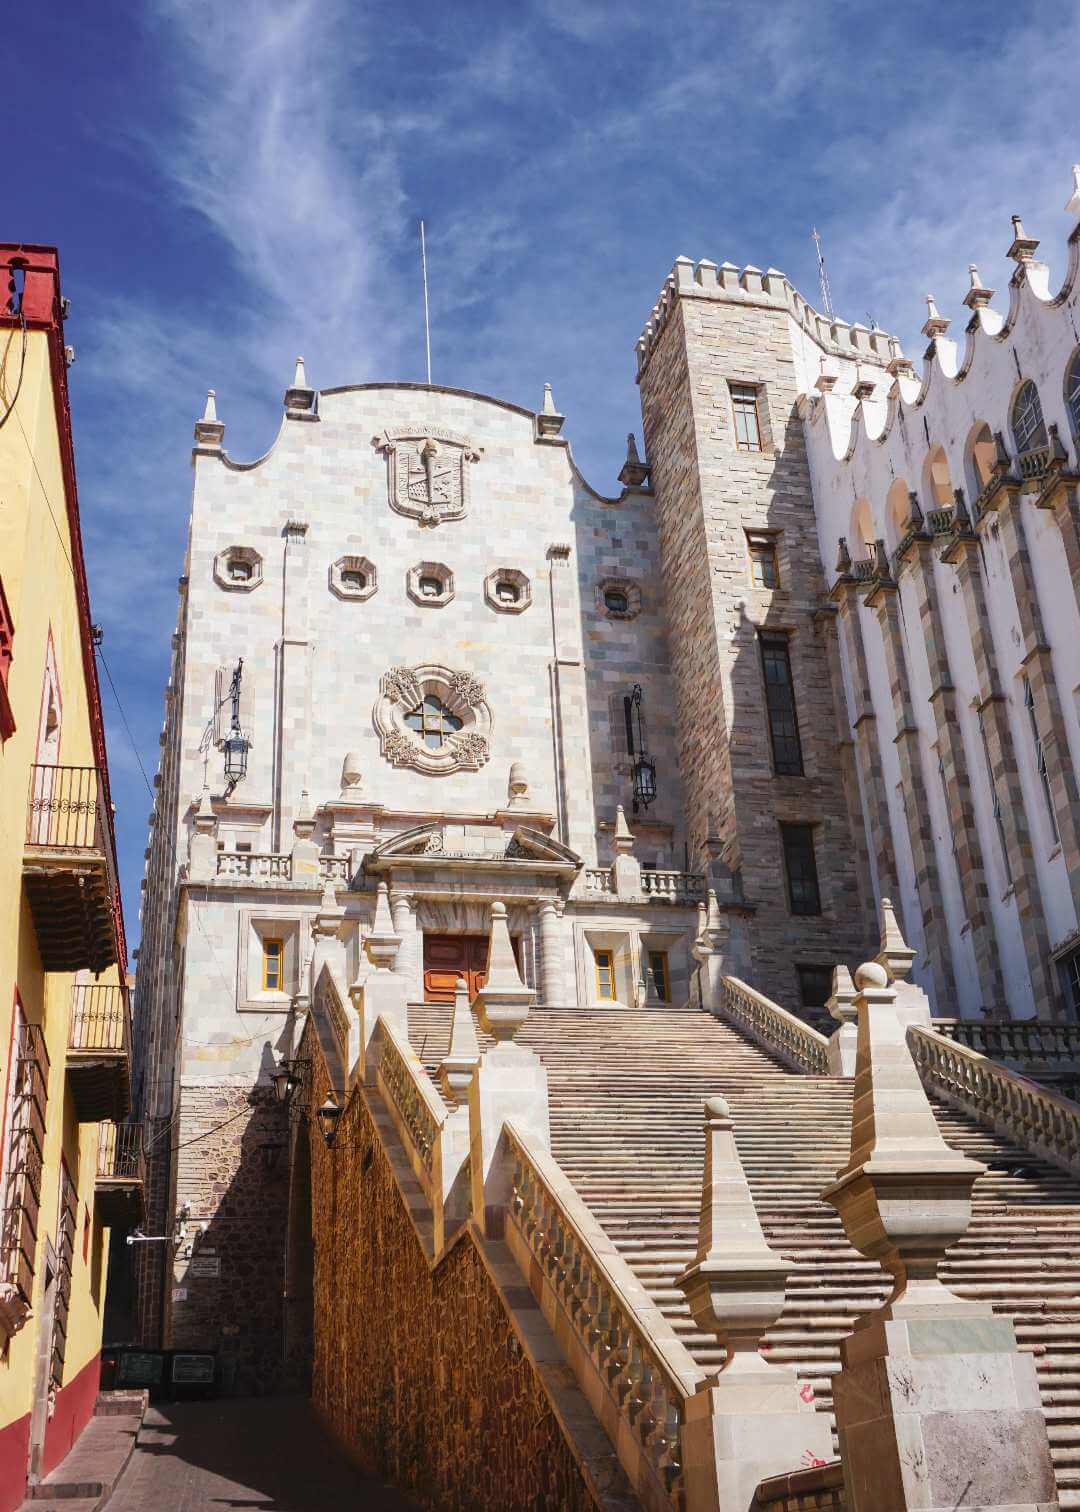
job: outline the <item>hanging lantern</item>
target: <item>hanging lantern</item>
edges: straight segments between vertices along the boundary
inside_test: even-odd
[[[337,1134],[338,1121],[341,1116],[342,1110],[331,1093],[318,1110],[318,1116],[321,1130],[327,1146],[332,1146]]]
[[[234,671],[230,685],[231,715],[230,729],[222,745],[228,794],[232,793],[239,781],[246,777],[248,753],[250,742],[241,730],[239,714],[242,671],[243,662],[240,658]]]
[[[624,711],[629,754],[634,758],[632,766],[633,800],[634,811],[648,807],[655,800],[657,793],[655,760],[648,755],[647,732],[642,708],[643,698],[642,689],[639,684],[635,684],[630,694],[624,700]]]
[[[647,809],[657,796],[656,772],[655,762],[651,757],[641,756],[634,764],[632,770],[634,801],[635,805]]]

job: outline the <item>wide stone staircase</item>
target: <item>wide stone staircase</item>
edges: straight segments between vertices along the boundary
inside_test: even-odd
[[[840,1369],[839,1346],[860,1314],[880,1304],[889,1289],[883,1272],[852,1249],[835,1212],[819,1197],[849,1153],[852,1082],[791,1073],[734,1027],[692,1008],[534,1010],[517,1039],[538,1051],[549,1071],[553,1155],[699,1364],[713,1370],[724,1358],[713,1337],[698,1332],[675,1281],[695,1249],[703,1156],[703,1099],[718,1092],[729,1101],[741,1156],[768,1242],[795,1263],[783,1314],[764,1340],[770,1359],[792,1363],[819,1410],[831,1413],[831,1376]],[[1063,1508],[1080,1508],[1080,1183],[941,1103],[933,1105],[945,1140],[988,1167],[976,1185],[973,1220],[965,1237],[950,1251],[942,1279],[964,1297],[983,1300],[1015,1319],[1019,1344],[1034,1353]],[[448,1048],[450,1007],[413,1004],[409,1010],[410,1039],[432,1074]]]

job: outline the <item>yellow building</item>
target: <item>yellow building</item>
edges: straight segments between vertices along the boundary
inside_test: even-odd
[[[137,1132],[121,1122],[129,1111],[130,1022],[125,979],[125,951],[104,737],[77,506],[57,252],[49,247],[0,245],[0,721],[0,1512],[19,1505],[27,1486],[62,1460],[93,1411],[98,1384],[110,1223],[130,1216],[141,1197]]]

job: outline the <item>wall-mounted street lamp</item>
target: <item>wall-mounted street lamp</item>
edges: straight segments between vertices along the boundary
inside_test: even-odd
[[[241,683],[243,662],[241,657],[234,671],[230,687],[231,712],[230,729],[223,743],[226,784],[226,796],[230,796],[239,782],[246,775],[248,752],[251,743],[241,730],[239,716]]]
[[[657,797],[656,767],[654,759],[648,754],[647,732],[642,708],[643,694],[640,684],[635,684],[630,694],[624,698],[624,712],[628,750],[633,759],[631,771],[633,788],[633,811],[646,810]]]
[[[318,1110],[319,1123],[325,1141],[328,1147],[332,1147],[337,1137],[338,1125],[342,1110],[331,1092]]]

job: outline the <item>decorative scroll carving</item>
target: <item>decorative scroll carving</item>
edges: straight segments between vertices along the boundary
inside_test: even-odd
[[[442,428],[410,426],[389,428],[373,438],[373,446],[388,457],[388,495],[390,506],[398,513],[418,520],[421,525],[436,527],[440,522],[462,518],[467,511],[469,499],[469,464],[479,460],[481,452],[468,437]]]
[[[396,767],[406,767],[433,775],[446,774],[460,770],[477,770],[489,759],[492,717],[484,686],[472,673],[427,663],[413,668],[399,666],[389,669],[380,679],[380,694],[373,711],[373,724],[380,737],[382,756]],[[408,716],[429,696],[437,697],[461,723],[462,729],[445,732],[440,745],[431,747],[407,723]]]

